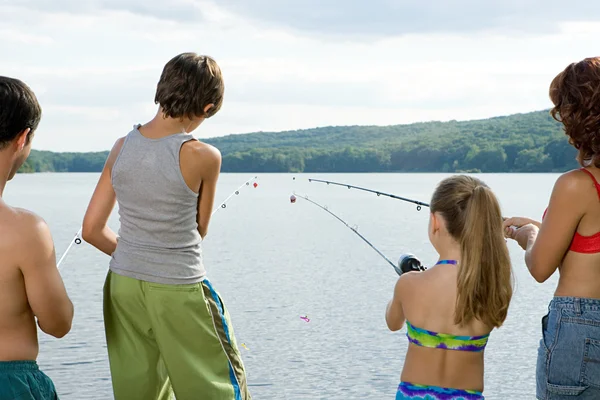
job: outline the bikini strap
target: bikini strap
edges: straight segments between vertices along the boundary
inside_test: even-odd
[[[593,174],[591,172],[584,168],[580,168],[580,170],[586,173],[590,176],[593,181],[598,194],[599,199],[600,197],[600,185]]]

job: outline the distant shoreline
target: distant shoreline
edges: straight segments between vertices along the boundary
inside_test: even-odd
[[[579,168],[575,159],[576,151],[569,143],[561,125],[550,116],[548,110],[470,121],[428,122],[387,126],[348,126],[326,127],[274,133],[264,132],[230,135],[201,140],[219,149],[222,155],[222,172],[243,173],[489,173],[557,173]],[[80,153],[68,152],[62,153],[32,150],[31,155],[19,172],[101,172],[109,151]]]

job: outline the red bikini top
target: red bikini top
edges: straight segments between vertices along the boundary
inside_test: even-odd
[[[577,232],[575,232],[573,239],[570,245],[569,250],[574,252],[581,253],[600,253],[600,232],[597,233],[591,236],[585,236],[581,235]],[[599,197],[600,199],[600,185],[591,172],[583,168],[579,169],[586,173],[591,177],[593,181]],[[546,216],[547,208],[543,215],[542,219]]]

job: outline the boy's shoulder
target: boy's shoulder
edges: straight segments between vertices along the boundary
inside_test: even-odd
[[[192,140],[185,143],[181,149],[181,153],[184,162],[188,162],[194,166],[201,167],[218,164],[220,165],[222,157],[220,151],[215,147],[199,140]]]
[[[214,146],[197,139],[198,140],[193,140],[186,143],[195,152],[199,155],[218,157],[222,157],[220,151]]]

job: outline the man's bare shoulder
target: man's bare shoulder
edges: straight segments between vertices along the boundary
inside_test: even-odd
[[[0,234],[4,236],[10,230],[14,239],[18,242],[25,243],[39,243],[40,240],[51,238],[50,230],[45,220],[33,212],[22,208],[5,206],[0,208],[0,212],[2,228]],[[1,236],[0,240],[5,240]]]
[[[40,216],[28,210],[20,208],[7,206],[6,204],[0,204],[0,266],[7,268],[11,266],[19,268],[27,264],[28,260],[44,255],[51,254],[54,250],[52,238],[48,225]]]

